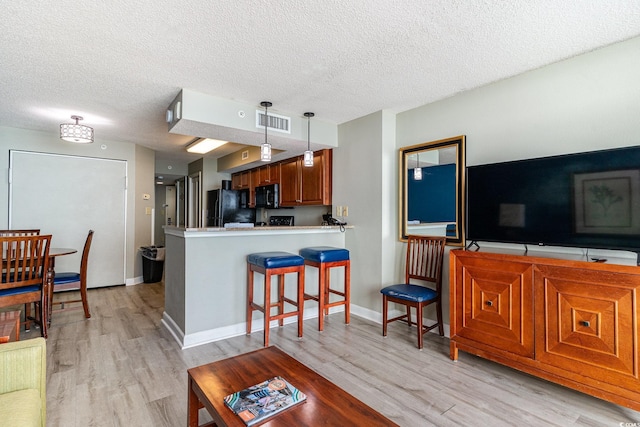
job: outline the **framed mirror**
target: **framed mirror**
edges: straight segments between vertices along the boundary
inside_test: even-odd
[[[399,152],[399,184],[399,240],[406,241],[408,235],[423,235],[446,236],[448,245],[465,246],[465,209],[464,205],[465,183],[465,135],[401,148]]]

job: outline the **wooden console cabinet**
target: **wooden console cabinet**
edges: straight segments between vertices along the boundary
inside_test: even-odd
[[[569,257],[565,259],[503,252],[452,250],[450,254],[450,293],[451,359],[457,360],[459,349],[580,391],[640,411],[640,266],[590,262]]]

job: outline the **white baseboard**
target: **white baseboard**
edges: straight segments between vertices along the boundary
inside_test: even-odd
[[[193,347],[230,338],[246,334],[246,321],[236,324],[185,335],[184,333],[170,316],[165,311],[161,322],[168,331],[174,338],[182,349]],[[351,304],[351,314],[382,325],[382,314],[373,310]],[[264,322],[260,317],[253,321],[252,333],[264,330]],[[317,310],[312,310],[304,315],[304,320],[314,319],[318,317]],[[338,313],[344,311],[344,307],[331,307],[330,314]],[[399,309],[389,313],[390,317],[397,316],[403,313]],[[295,323],[297,320],[293,317],[284,319],[285,324]],[[449,337],[449,325],[445,323],[444,328],[445,337]],[[272,321],[270,327],[278,327],[278,321]],[[432,330],[431,333],[437,333],[437,330]],[[426,319],[432,322],[433,319]]]
[[[132,278],[127,278],[125,281],[125,286],[130,286],[139,284],[144,282],[143,277],[144,276],[140,276]]]

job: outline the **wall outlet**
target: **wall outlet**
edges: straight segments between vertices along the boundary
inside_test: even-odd
[[[341,217],[342,216],[343,208],[342,206],[337,206],[336,209],[336,215],[334,216],[339,217]]]
[[[348,206],[343,206],[342,216],[345,217],[349,216],[348,215]]]
[[[151,215],[152,213],[152,208],[150,207],[146,207],[145,210],[145,214],[147,215]]]

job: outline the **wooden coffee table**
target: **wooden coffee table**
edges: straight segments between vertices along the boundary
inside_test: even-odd
[[[16,311],[0,312],[0,343],[4,343],[12,341],[19,341],[20,321],[20,317],[21,311],[17,309]]]
[[[230,394],[275,376],[281,376],[307,396],[306,402],[294,406],[266,420],[264,424],[271,427],[278,426],[346,425],[353,426],[397,426],[393,422],[312,370],[274,346],[193,368],[188,370],[188,427],[198,427],[198,409],[204,407],[210,413],[216,426],[245,426],[244,422],[225,405],[223,398]]]

